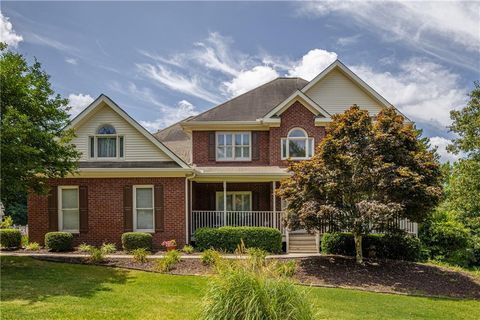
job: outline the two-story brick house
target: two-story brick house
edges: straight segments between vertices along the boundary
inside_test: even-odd
[[[290,251],[318,251],[316,237],[284,230],[281,221],[283,202],[274,194],[280,180],[288,176],[287,159],[302,160],[310,158],[315,153],[315,147],[323,138],[332,114],[342,112],[354,103],[374,114],[391,105],[338,60],[309,82],[299,78],[278,78],[230,100],[194,117],[189,118],[151,135],[109,98],[102,95],[73,120],[70,127],[75,129],[77,137],[72,141],[82,153],[78,175],[50,181],[52,188],[49,196],[29,195],[29,230],[32,241],[43,242],[44,233],[54,230],[73,231],[77,243],[84,242],[98,244],[104,241],[119,243],[121,234],[127,231],[140,231],[153,233],[156,247],[164,240],[176,239],[179,244],[190,242],[194,231],[200,227],[216,227],[224,225],[244,226],[267,226],[280,229]],[[404,221],[403,227],[416,233],[416,225]]]

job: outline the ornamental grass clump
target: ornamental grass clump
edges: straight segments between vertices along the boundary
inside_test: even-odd
[[[111,254],[115,252],[116,252],[116,245],[112,243],[108,243],[104,242],[100,248],[104,254]]]
[[[221,256],[219,252],[213,249],[206,249],[201,255],[201,263],[207,266],[214,266],[218,264],[221,260]]]
[[[35,242],[32,242],[28,243],[25,247],[26,250],[31,251],[37,251],[41,248],[40,247],[39,243]]]
[[[147,255],[148,257],[149,251],[144,248],[138,248],[131,251],[131,252],[133,256],[133,261],[137,263],[144,263],[148,262]]]
[[[156,261],[155,269],[159,271],[160,272],[168,272],[172,270],[179,261],[180,263],[180,253],[176,250],[172,250],[165,253],[164,257]]]
[[[187,254],[191,254],[194,253],[194,249],[193,246],[189,245],[185,245],[182,250],[183,252]]]
[[[218,274],[212,277],[203,300],[201,319],[205,320],[224,319],[240,320],[247,319],[275,319],[298,320],[309,320],[314,318],[310,303],[303,289],[295,285],[293,281],[285,277],[276,276],[271,270],[272,265],[264,262],[263,266],[259,267],[259,260],[252,259],[235,261],[224,261],[218,264],[217,268]]]

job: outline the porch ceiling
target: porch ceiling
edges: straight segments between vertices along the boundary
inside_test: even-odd
[[[214,167],[195,167],[196,176],[191,180],[196,181],[221,181],[225,180],[230,181],[277,181],[289,176],[290,174],[287,169],[276,166],[248,166],[238,167],[216,166]]]

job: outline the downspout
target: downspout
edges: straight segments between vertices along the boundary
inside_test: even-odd
[[[189,187],[189,184],[191,187],[191,180],[195,178],[196,174],[194,170],[193,173],[189,175],[187,174],[185,178],[185,216],[186,244],[189,244],[189,234],[190,236],[189,227],[189,223],[191,223],[191,221],[189,221],[189,215],[191,207],[191,195],[192,191]]]

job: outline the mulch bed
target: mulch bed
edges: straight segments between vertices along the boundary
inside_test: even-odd
[[[402,261],[388,260],[366,260],[365,265],[356,265],[354,258],[339,256],[318,256],[307,258],[298,258],[299,264],[294,278],[301,283],[307,285],[348,288],[377,292],[471,299],[480,299],[480,279],[463,272],[451,271],[440,267]],[[199,259],[182,259],[169,274],[184,275],[207,275],[213,272],[211,268],[203,265]],[[156,272],[154,260],[146,263],[136,263],[131,259],[109,259],[99,265]],[[76,257],[39,257],[38,259],[63,262],[89,264],[88,258]]]

